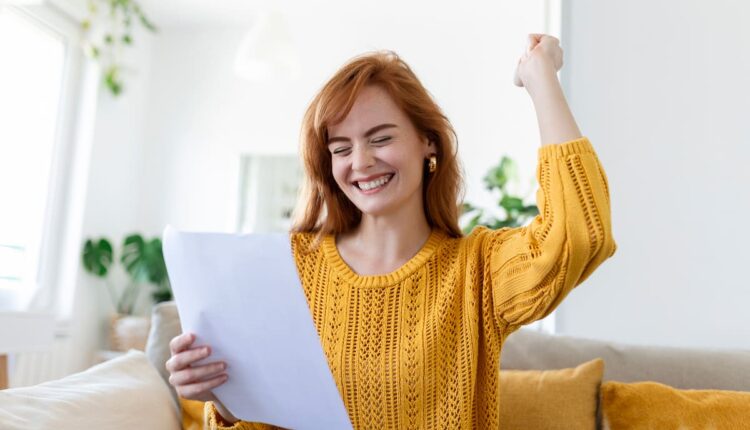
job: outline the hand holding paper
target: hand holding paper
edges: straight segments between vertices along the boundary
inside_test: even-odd
[[[186,233],[167,227],[164,233],[164,255],[184,332],[197,333],[196,344],[210,345],[213,351],[210,360],[226,362],[228,380],[212,391],[233,416],[246,421],[260,422],[296,429],[351,429],[351,423],[328,366],[298,276],[292,254],[289,236],[285,234],[264,234],[242,235],[215,233]]]

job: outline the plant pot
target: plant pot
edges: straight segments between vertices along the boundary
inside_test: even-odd
[[[111,317],[110,330],[110,338],[111,348],[116,351],[127,351],[131,349],[145,350],[150,328],[150,318],[145,316],[121,315],[115,315]]]

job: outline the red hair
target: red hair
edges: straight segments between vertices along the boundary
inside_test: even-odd
[[[300,149],[305,175],[305,180],[295,212],[295,220],[292,227],[293,232],[315,232],[319,240],[323,235],[345,233],[357,226],[361,219],[362,213],[346,196],[336,183],[332,171],[331,155],[327,147],[328,127],[343,121],[351,109],[360,91],[367,85],[377,85],[383,88],[408,117],[419,134],[426,137],[434,143],[437,154],[437,170],[433,173],[428,172],[426,159],[423,168],[423,203],[425,216],[430,227],[440,229],[452,237],[459,237],[463,235],[458,223],[460,213],[459,202],[463,192],[462,176],[457,156],[457,137],[452,125],[410,68],[398,55],[390,51],[383,51],[364,54],[349,61],[327,82],[315,97],[306,111],[301,128]]]

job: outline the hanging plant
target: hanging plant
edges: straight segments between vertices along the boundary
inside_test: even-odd
[[[122,77],[122,52],[125,47],[133,45],[134,20],[146,29],[152,32],[157,32],[156,27],[146,16],[137,2],[132,0],[88,0],[88,17],[80,23],[85,33],[84,40],[84,49],[89,56],[99,62],[102,72],[103,82],[113,95],[117,96],[123,91],[124,85]]]

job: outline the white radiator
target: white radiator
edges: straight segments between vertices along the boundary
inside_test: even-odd
[[[10,388],[35,385],[39,383],[61,378],[70,373],[74,351],[71,336],[60,333],[55,336],[51,348],[43,351],[33,352],[27,352],[12,354],[10,359],[11,369],[9,377],[9,384]]]

